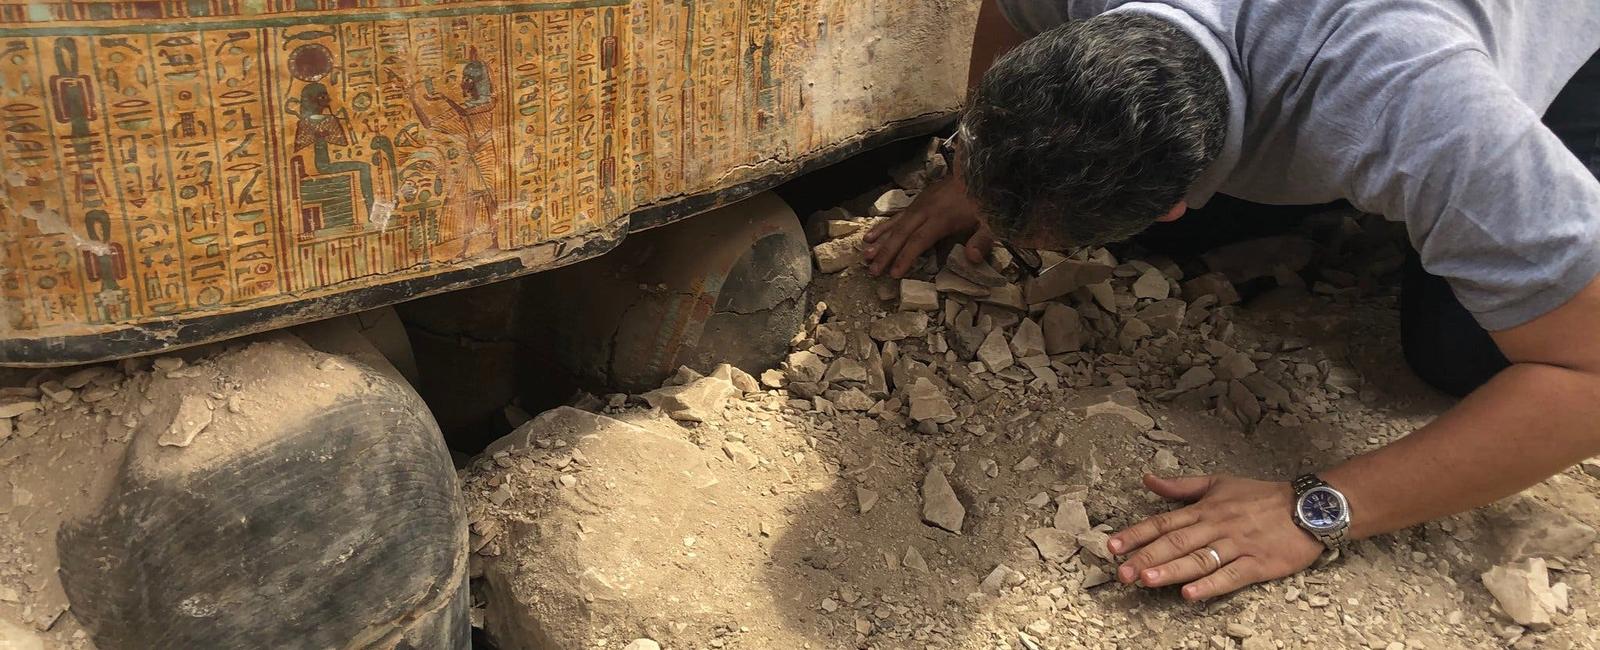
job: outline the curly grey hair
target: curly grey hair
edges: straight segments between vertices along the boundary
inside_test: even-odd
[[[997,61],[978,86],[962,116],[963,173],[971,195],[980,205],[990,230],[1002,238],[1056,248],[1096,245],[1131,237],[1171,209],[1221,150],[1226,128],[1228,105],[1224,80],[1209,54],[1181,28],[1152,16],[1115,13],[1066,23],[1032,38]]]

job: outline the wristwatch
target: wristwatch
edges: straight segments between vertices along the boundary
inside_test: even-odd
[[[1337,551],[1342,548],[1351,519],[1350,507],[1344,495],[1314,474],[1306,474],[1295,479],[1292,484],[1296,498],[1293,513],[1295,523],[1323,543],[1329,550]]]

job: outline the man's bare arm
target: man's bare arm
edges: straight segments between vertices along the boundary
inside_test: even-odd
[[[1565,305],[1524,325],[1491,334],[1512,365],[1438,419],[1389,446],[1355,458],[1321,475],[1348,495],[1354,517],[1350,533],[1357,538],[1382,534],[1486,504],[1519,491],[1600,452],[1600,279],[1596,279]]]

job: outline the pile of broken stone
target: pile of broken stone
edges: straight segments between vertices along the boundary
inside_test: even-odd
[[[1357,392],[1359,375],[1289,336],[1267,346],[1237,349],[1229,307],[1240,301],[1234,283],[1293,272],[1309,261],[1309,242],[1291,237],[1272,237],[1224,247],[1204,256],[1213,270],[1189,278],[1171,259],[1118,260],[1105,247],[1072,258],[1045,251],[1043,273],[1022,279],[1004,248],[988,252],[986,263],[972,263],[959,243],[942,256],[943,264],[925,263],[905,279],[880,283],[880,298],[893,308],[860,327],[820,319],[828,314],[823,304],[780,371],[762,375],[765,385],[786,390],[818,411],[863,411],[897,425],[903,418],[927,435],[959,427],[959,416],[951,406],[951,395],[981,402],[997,391],[1047,391],[1061,387],[1124,386],[1144,391],[1141,397],[1211,407],[1218,416],[1248,431],[1267,416],[1288,427],[1325,415],[1334,402]],[[861,271],[861,237],[873,221],[845,217],[837,209],[812,215],[813,231],[825,237],[813,250],[823,272]],[[888,212],[905,204],[896,188],[876,200],[874,212]]]

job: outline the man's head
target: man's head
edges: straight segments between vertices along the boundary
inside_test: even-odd
[[[1214,61],[1191,37],[1170,23],[1142,14],[1112,13],[1081,21],[1071,21],[1025,42],[994,64],[974,93],[962,118],[962,168],[969,191],[982,208],[985,222],[996,236],[1027,246],[1062,249],[1125,239],[1157,221],[1182,215],[1184,195],[1203,170],[1220,153],[1226,129],[1228,105],[1224,81]]]

